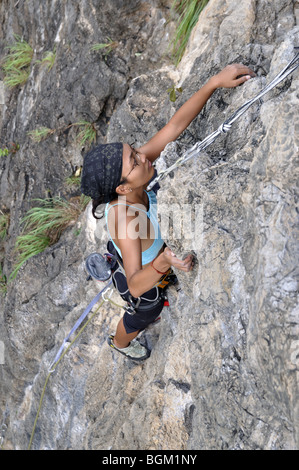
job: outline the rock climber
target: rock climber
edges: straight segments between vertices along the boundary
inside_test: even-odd
[[[105,217],[110,238],[109,252],[117,257],[119,267],[115,270],[113,279],[119,293],[128,303],[128,307],[118,325],[115,335],[109,335],[108,344],[114,349],[131,359],[139,361],[148,358],[150,354],[149,349],[137,340],[136,335],[159,317],[165,302],[165,295],[160,281],[172,273],[172,268],[186,272],[192,271],[193,262],[192,254],[184,259],[179,259],[162,240],[156,213],[156,195],[154,190],[146,191],[147,185],[155,175],[154,162],[168,143],[177,139],[199,113],[217,88],[233,88],[256,76],[251,69],[241,64],[231,64],[210,78],[204,86],[179,108],[167,124],[146,143],[137,149],[126,143],[112,143],[97,145],[85,155],[83,166],[81,184],[82,193],[92,197],[92,213],[97,219],[96,208],[101,204],[106,203]]]

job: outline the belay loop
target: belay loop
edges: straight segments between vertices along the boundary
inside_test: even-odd
[[[162,170],[158,176],[151,181],[147,188],[148,191],[152,189],[154,185],[168,174],[186,162],[191,158],[196,157],[211,144],[212,144],[219,135],[226,133],[231,129],[232,125],[242,114],[246,112],[249,107],[276,86],[299,67],[299,53],[298,51],[294,58],[289,62],[285,68],[281,70],[278,74],[257,96],[243,104],[233,115],[218,127],[218,129],[208,136],[202,141],[197,143],[185,152],[183,156],[178,159],[175,163],[165,170]],[[299,47],[295,47],[295,49],[299,49]]]

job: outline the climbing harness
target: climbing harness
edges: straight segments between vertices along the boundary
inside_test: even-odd
[[[214,142],[219,135],[227,133],[231,128],[233,123],[242,115],[247,111],[247,109],[260,99],[299,67],[299,51],[293,59],[289,62],[285,68],[281,70],[275,78],[255,97],[245,103],[226,120],[219,126],[217,130],[212,133],[202,141],[197,143],[189,149],[172,165],[168,168],[161,171],[157,177],[151,181],[147,188],[147,191],[151,190],[153,186],[166,176],[171,172],[192,158],[196,157],[204,150]],[[295,47],[295,49],[299,49],[299,47]]]
[[[111,257],[109,261],[111,264],[114,260],[114,264],[112,270],[112,277],[113,283],[122,299],[128,303],[124,308],[128,314],[135,315],[136,311],[143,312],[150,311],[162,303],[168,306],[167,296],[165,292],[166,288],[173,284],[177,291],[179,290],[177,277],[171,268],[161,277],[153,287],[153,288],[146,292],[138,298],[133,298],[130,293],[127,283],[126,276],[122,260],[111,241],[109,241],[107,247],[109,254],[104,255]]]

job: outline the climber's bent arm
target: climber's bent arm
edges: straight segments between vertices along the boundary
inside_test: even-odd
[[[141,265],[142,257],[142,252],[141,241],[139,237],[132,237],[131,232],[132,222],[135,223],[135,216],[130,216],[127,214],[119,217],[116,226],[116,234],[122,233],[122,237],[117,237],[115,240],[121,251],[125,271],[129,290],[132,296],[136,298],[151,289],[161,277],[162,273],[166,273],[171,266],[179,270],[186,272],[192,271],[193,263],[193,256],[190,254],[182,260],[176,257],[172,251],[167,247],[153,260],[153,265],[149,264],[144,266]]]

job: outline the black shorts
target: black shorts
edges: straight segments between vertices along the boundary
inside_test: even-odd
[[[166,298],[165,292],[158,286],[154,287],[148,291],[141,295],[140,299],[133,298],[130,294],[128,287],[126,278],[122,268],[118,267],[114,272],[112,277],[114,285],[123,299],[129,303],[128,307],[123,317],[123,321],[126,332],[128,334],[136,331],[145,329],[150,324],[154,322],[163,309]],[[133,307],[137,304],[136,308]]]

